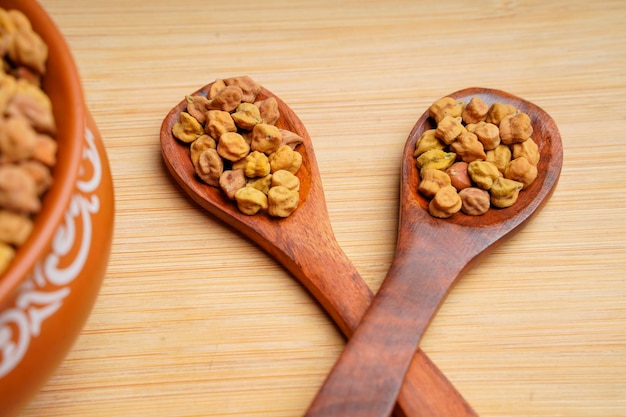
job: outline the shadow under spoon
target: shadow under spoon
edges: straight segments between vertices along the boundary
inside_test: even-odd
[[[534,130],[532,138],[538,145],[541,157],[538,167],[538,177],[528,188],[520,192],[519,199],[513,206],[503,209],[490,209],[488,213],[481,216],[467,216],[460,212],[447,219],[434,218],[427,212],[428,202],[417,191],[419,177],[413,155],[417,141],[424,131],[435,127],[427,112],[418,120],[408,138],[402,156],[399,226],[395,256],[385,279],[359,326],[346,346],[310,407],[306,415],[330,417],[342,416],[385,417],[390,414],[411,360],[424,332],[451,288],[472,265],[514,233],[544,206],[556,186],[563,162],[561,138],[555,123],[547,113],[535,105],[502,91],[479,88],[470,88],[449,95],[467,103],[473,96],[479,96],[490,105],[495,102],[510,103],[529,115]],[[417,395],[429,395],[422,392]]]
[[[276,126],[296,133],[305,140],[296,149],[303,156],[303,163],[298,173],[301,184],[299,208],[288,217],[283,219],[271,218],[263,213],[251,216],[240,213],[234,202],[226,198],[220,189],[203,184],[196,176],[190,159],[189,146],[176,140],[171,132],[180,112],[187,108],[184,100],[171,110],[162,123],[160,134],[161,151],[167,169],[182,189],[198,204],[207,211],[240,232],[266,251],[281,264],[306,287],[328,313],[346,337],[350,337],[370,304],[374,295],[340,247],[334,236],[329,219],[320,176],[310,138],[303,124],[292,110],[282,100],[263,88],[257,100],[272,96],[276,97],[279,106],[280,116]],[[420,349],[411,356],[407,379],[398,398],[397,414],[412,417],[447,417],[452,415],[460,417],[477,415],[454,387]],[[193,93],[206,95],[210,88],[210,84]]]

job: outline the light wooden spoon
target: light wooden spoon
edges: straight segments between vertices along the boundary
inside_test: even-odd
[[[478,88],[471,88],[451,94],[456,99],[467,102],[474,96],[479,96],[487,103],[499,102],[510,103],[530,116],[534,130],[532,137],[539,146],[541,158],[538,168],[539,175],[530,187],[522,191],[516,204],[506,209],[494,209],[482,216],[467,216],[461,213],[444,220],[431,217],[427,211],[428,201],[417,192],[419,178],[413,154],[417,140],[425,130],[435,128],[427,112],[417,121],[406,143],[402,158],[399,232],[395,256],[384,282],[363,319],[308,410],[307,416],[335,417],[340,416],[385,417],[390,414],[413,354],[425,330],[447,294],[458,278],[483,256],[502,243],[504,239],[514,233],[544,205],[555,188],[562,166],[562,143],[556,124],[546,112],[529,102],[501,91]]]
[[[170,173],[183,190],[197,203],[206,210],[246,236],[265,250],[297,278],[313,295],[333,319],[346,337],[350,337],[373,298],[371,291],[340,247],[332,231],[316,160],[310,138],[303,124],[292,110],[281,100],[264,88],[257,99],[275,96],[279,105],[280,118],[276,126],[299,134],[305,141],[295,149],[303,155],[303,164],[298,173],[301,184],[299,208],[286,219],[271,218],[266,215],[247,216],[239,212],[233,201],[227,199],[221,190],[201,183],[196,176],[190,159],[189,146],[177,141],[172,134],[172,127],[186,107],[184,100],[170,111],[162,123],[160,138],[163,159]],[[473,416],[477,415],[446,378],[422,351],[418,349],[411,363],[406,382],[398,399],[398,415],[413,417],[426,417]],[[194,93],[206,95],[210,88],[210,84]]]

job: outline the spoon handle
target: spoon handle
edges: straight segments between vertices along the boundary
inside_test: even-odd
[[[319,236],[307,236],[307,245],[297,245],[298,249],[289,254],[282,253],[272,253],[288,270],[297,277],[322,305],[340,328],[346,337],[350,339],[373,299],[372,292],[334,238],[331,228],[324,230],[317,229]],[[406,356],[403,360],[409,368],[401,391],[389,397],[391,408],[397,399],[396,415],[410,417],[477,417],[475,412],[445,376],[430,360],[422,350],[416,349],[417,343],[411,341],[405,352]],[[350,380],[344,388],[354,387],[354,380]],[[403,382],[401,377],[398,382],[398,390]],[[385,340],[375,336],[374,340]],[[358,414],[347,413],[347,415],[362,415]],[[399,334],[407,333],[401,330]],[[338,280],[337,276],[344,277]]]
[[[428,253],[420,252],[415,244],[398,245],[396,255],[383,284],[343,352],[307,412],[306,417],[347,417],[357,415],[361,417],[388,417],[392,411],[397,397],[400,405],[412,400],[408,395],[415,397],[420,401],[432,394],[432,388],[426,385],[413,384],[413,375],[424,371],[419,352],[414,359],[414,353],[424,332],[451,286],[467,267],[468,263],[475,255],[461,254],[454,259],[442,259],[438,253],[446,253],[445,248],[427,248]],[[442,403],[433,404],[436,413],[422,415],[475,415],[470,408],[451,404],[452,398],[445,398]],[[408,382],[401,388],[405,374]],[[415,388],[409,393],[409,387]]]

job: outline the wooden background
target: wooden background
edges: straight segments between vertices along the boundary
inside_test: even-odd
[[[265,253],[187,200],[167,175],[161,160],[158,135],[162,118],[184,95],[219,77],[247,74],[289,103],[304,122],[314,142],[332,223],[339,242],[373,290],[378,288],[391,261],[395,243],[400,151],[415,121],[434,99],[469,86],[498,88],[530,100],[550,113],[561,130],[565,154],[561,180],[551,201],[528,226],[469,273],[452,292],[427,333],[422,346],[481,416],[626,417],[626,5],[623,1],[541,0],[531,1],[299,0],[235,1],[195,0],[40,0],[68,40],[81,73],[86,99],[103,137],[114,175],[117,211],[114,242],[108,273],[95,309],[71,354],[21,416],[296,416],[304,412],[343,346],[343,338],[321,309],[293,278]]]

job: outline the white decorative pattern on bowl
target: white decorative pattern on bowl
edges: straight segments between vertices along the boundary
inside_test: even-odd
[[[39,336],[42,332],[45,320],[57,312],[71,291],[70,285],[84,269],[94,237],[93,230],[93,215],[100,211],[100,200],[95,193],[102,183],[103,160],[96,147],[94,134],[86,126],[85,143],[80,174],[91,171],[90,178],[79,178],[76,185],[76,191],[65,214],[65,223],[59,226],[53,239],[51,252],[35,266],[33,272],[21,286],[12,308],[0,312],[0,379],[9,374],[20,362],[28,349],[31,339]]]

